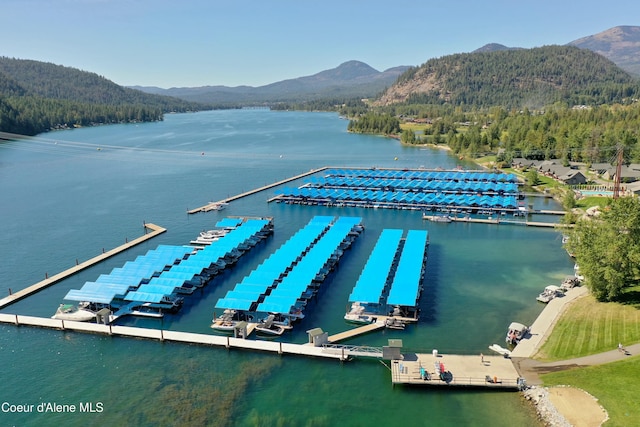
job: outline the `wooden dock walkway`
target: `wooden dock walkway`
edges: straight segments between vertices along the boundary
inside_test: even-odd
[[[255,340],[236,338],[224,335],[213,335],[166,330],[114,325],[106,325],[97,323],[79,322],[12,314],[0,313],[0,323],[50,328],[67,331],[71,331],[147,339],[162,341],[169,341],[202,345],[224,347],[228,349],[246,349],[281,354],[287,354],[326,358],[343,361],[348,359],[347,355],[343,352],[328,348],[265,340]]]
[[[377,330],[385,328],[388,320],[393,319],[400,321],[405,324],[415,323],[418,319],[407,317],[396,316],[376,315],[372,314],[372,316],[376,317],[376,322],[357,327],[328,337],[328,341],[331,343],[335,343]]]
[[[403,359],[391,361],[392,384],[405,384],[427,386],[467,387],[476,387],[518,390],[521,385],[520,377],[511,360],[500,356],[424,354],[412,353],[403,355]]]
[[[165,228],[149,223],[144,223],[145,234],[142,236],[130,241],[127,240],[124,244],[81,263],[78,263],[74,266],[53,276],[47,277],[43,280],[26,288],[11,294],[4,298],[0,299],[0,309],[1,309],[15,302],[39,291],[100,262],[106,259],[152,238],[162,233],[167,232]],[[147,228],[152,232],[146,233]]]
[[[334,343],[348,339],[353,337],[359,335],[371,332],[385,327],[385,321],[380,319],[379,319],[374,323],[369,324],[345,331],[340,333],[329,336],[327,340],[331,343]]]
[[[216,202],[210,202],[203,206],[186,211],[189,214],[193,214],[201,212],[207,212],[211,210],[215,210],[217,206],[227,204],[232,201],[240,199],[287,183],[325,170],[330,167],[327,166],[316,169],[311,169],[310,171],[270,184],[226,198]]]
[[[522,220],[518,220],[499,218],[492,219],[484,218],[458,217],[450,216],[451,222],[458,222],[492,224],[497,225],[504,224],[519,225],[537,227],[555,228],[558,227],[573,227],[573,224],[567,224],[551,222],[541,222]],[[422,218],[436,222],[446,223],[446,221],[440,220],[431,220],[432,216],[426,215]]]

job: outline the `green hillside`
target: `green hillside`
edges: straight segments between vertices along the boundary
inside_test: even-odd
[[[547,46],[539,48],[458,54],[432,59],[420,66],[412,68],[404,73],[393,86],[388,89],[378,101],[377,105],[408,104],[444,104],[473,107],[538,108],[558,102],[564,102],[571,105],[596,105],[627,102],[631,98],[637,98],[640,91],[639,81],[602,56],[591,51],[570,46]]]
[[[96,74],[49,63],[0,57],[0,131],[12,133],[31,135],[53,129],[111,123],[153,121],[162,120],[163,114],[169,112],[181,112],[204,109],[203,105],[184,101],[169,97],[149,94],[132,89],[122,87]]]

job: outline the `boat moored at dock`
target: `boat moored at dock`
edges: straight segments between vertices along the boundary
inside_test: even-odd
[[[513,345],[517,345],[523,337],[524,338],[529,332],[529,327],[517,322],[512,322],[509,326],[505,339],[506,343]]]
[[[563,289],[559,286],[554,285],[550,285],[545,287],[545,289],[537,296],[536,300],[543,303],[548,303],[553,299],[559,296],[563,295]]]
[[[77,305],[67,304],[60,304],[56,312],[52,317],[54,319],[64,320],[81,321],[81,322],[94,320],[96,317],[96,313],[88,308],[88,304],[86,302],[82,302]]]

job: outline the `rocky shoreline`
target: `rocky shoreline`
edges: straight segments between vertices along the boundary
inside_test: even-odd
[[[540,420],[546,425],[552,427],[569,427],[576,425],[591,427],[600,426],[609,419],[607,412],[599,403],[597,399],[584,390],[568,386],[556,386],[549,388],[545,387],[531,386],[523,392],[523,397],[534,406]]]
[[[548,389],[543,387],[532,386],[523,391],[524,398],[533,404],[539,417],[547,426],[558,427],[573,427],[557,409],[550,400]]]

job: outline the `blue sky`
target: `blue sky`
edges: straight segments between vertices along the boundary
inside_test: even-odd
[[[348,60],[360,60],[381,71],[399,65],[419,65],[432,58],[474,50],[488,43],[527,48],[552,44],[562,44],[621,25],[640,25],[640,2],[636,0],[603,1],[549,0],[526,1],[508,0],[481,1],[461,0],[313,0],[2,0],[0,6],[0,55],[55,63],[97,73],[121,85],[159,86],[164,88],[212,85],[236,86],[240,85],[259,86],[286,79],[310,75],[335,67]]]

